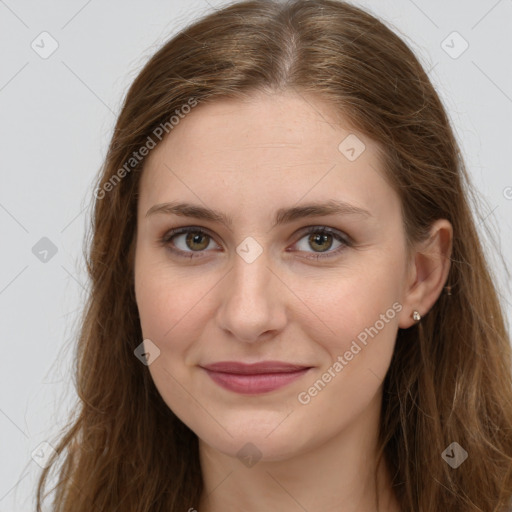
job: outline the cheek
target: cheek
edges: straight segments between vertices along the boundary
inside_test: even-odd
[[[371,275],[362,280],[346,280],[343,287],[339,286],[331,290],[329,302],[324,297],[317,296],[318,306],[325,304],[320,310],[314,304],[311,309],[321,312],[320,316],[330,328],[327,336],[313,338],[321,345],[326,356],[321,367],[312,379],[305,382],[296,399],[305,407],[305,413],[315,411],[322,415],[326,410],[335,412],[326,422],[325,428],[332,428],[333,432],[346,422],[362,413],[375,398],[388,370],[394,350],[398,324],[398,316],[403,306],[397,301],[397,290],[392,280],[382,279],[380,289],[376,290],[371,278],[376,277]],[[307,337],[314,336],[311,331]]]
[[[135,294],[144,336],[149,338],[163,332],[171,328],[176,321],[179,314],[176,305],[176,297],[179,285],[159,258],[155,257],[150,250],[137,247],[135,262]]]
[[[302,322],[309,330],[305,335],[320,345],[325,356],[317,374],[311,381],[306,382],[299,400],[301,404],[314,403],[314,408],[322,409],[343,406],[348,418],[362,411],[377,392],[387,372],[393,354],[398,328],[399,313],[402,309],[400,302],[400,290],[399,255],[394,259],[378,254],[372,261],[366,260],[363,269],[352,266],[345,272],[308,286],[307,303],[314,315],[310,315],[310,322]]]
[[[176,323],[178,312],[172,303],[175,302],[173,289],[169,287],[152,272],[145,272],[141,269],[139,274],[136,273],[135,283],[136,293],[136,298],[141,324],[143,334],[145,338],[149,338],[155,341],[162,339],[162,335]]]
[[[136,299],[143,336],[152,340],[161,349],[162,355],[182,353],[191,344],[193,340],[199,338],[200,328],[205,323],[199,319],[205,314],[209,296],[208,292],[215,286],[216,280],[204,273],[196,279],[190,269],[182,271],[170,267],[168,263],[160,261],[150,262],[142,256],[135,266],[135,285]]]
[[[311,322],[305,322],[304,325],[315,326],[319,327],[318,335],[323,332],[325,340],[329,340],[329,346],[333,349],[342,349],[349,345],[351,340],[359,337],[363,341],[368,329],[375,325],[378,331],[388,331],[398,325],[398,313],[402,306],[398,302],[400,295],[400,285],[397,273],[381,263],[367,266],[367,268],[358,270],[351,269],[341,273],[327,275],[320,281],[303,283],[302,290],[297,290],[297,295],[303,297],[303,302],[307,305]]]

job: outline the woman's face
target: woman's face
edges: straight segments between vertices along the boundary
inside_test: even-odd
[[[398,328],[411,326],[410,311],[403,303],[409,271],[398,195],[384,179],[376,143],[350,129],[337,127],[329,117],[327,105],[291,94],[253,96],[252,102],[224,101],[199,105],[175,126],[169,136],[148,155],[140,185],[135,265],[135,288],[146,352],[151,353],[149,371],[165,403],[206,445],[232,456],[250,451],[267,461],[285,459],[325,443],[348,428],[372,418],[379,409],[383,381],[391,360]],[[265,367],[223,366],[212,372],[203,367],[222,362],[251,363],[272,362]],[[311,207],[336,203],[341,205],[339,212],[322,212]],[[192,232],[169,234],[169,230],[190,227]]]

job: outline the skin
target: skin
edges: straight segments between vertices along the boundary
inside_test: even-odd
[[[135,262],[135,288],[144,339],[149,339],[161,351],[148,368],[165,403],[199,436],[200,458],[206,492],[190,507],[200,512],[277,510],[287,512],[306,510],[366,512],[399,510],[391,488],[385,463],[378,468],[379,482],[376,487],[373,477],[383,383],[393,352],[398,329],[413,326],[412,310],[426,314],[440,295],[448,274],[452,234],[451,224],[442,218],[432,226],[431,239],[406,250],[399,197],[384,178],[378,145],[347,125],[339,128],[329,116],[329,108],[318,99],[289,93],[253,95],[250,101],[226,100],[196,106],[148,156],[140,185]],[[242,395],[219,387],[198,365],[227,360],[251,362],[275,359],[314,367],[306,375],[280,389],[257,395]],[[369,216],[335,214],[298,220],[271,228],[276,209],[332,199],[341,200],[369,211]],[[305,404],[298,400],[352,344],[359,334],[382,318],[395,303],[395,313],[367,343],[328,384]],[[160,213],[145,216],[151,206],[172,201],[184,201],[218,210],[233,218],[230,229],[218,222]],[[186,243],[186,234],[177,234],[168,245],[199,257],[193,260],[175,255],[158,241],[173,227],[202,226],[212,237]],[[354,241],[335,254],[342,243],[331,237],[317,245],[308,241],[307,226],[330,227]],[[352,132],[367,146],[353,162],[337,149],[341,141]],[[249,236],[257,241],[263,252],[249,264],[235,250]],[[248,443],[245,450],[258,461],[249,468],[236,453]],[[329,253],[334,256],[317,260],[306,257]]]

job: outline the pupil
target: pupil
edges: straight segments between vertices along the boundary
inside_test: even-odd
[[[332,236],[328,234],[316,233],[317,234],[313,234],[310,238],[310,241],[315,244],[321,245],[322,243],[327,241],[327,237],[328,237]],[[330,248],[332,244],[328,244],[330,245],[319,252],[324,252]]]
[[[193,247],[190,247],[190,244],[199,244],[200,246],[197,250],[202,250],[208,246],[208,242],[206,241],[205,241],[207,237],[201,234],[195,233],[197,234],[189,233],[186,240],[187,244],[189,248],[194,249]],[[203,242],[201,245],[200,241],[202,237],[203,238]]]

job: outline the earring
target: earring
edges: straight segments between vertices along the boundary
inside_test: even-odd
[[[419,322],[421,320],[421,316],[419,312],[415,310],[414,309],[412,316],[413,319],[417,322]]]

